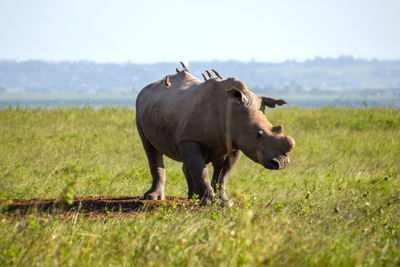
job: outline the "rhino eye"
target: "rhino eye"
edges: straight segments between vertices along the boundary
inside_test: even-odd
[[[258,139],[262,138],[264,134],[262,130],[261,130],[257,132],[257,137]]]

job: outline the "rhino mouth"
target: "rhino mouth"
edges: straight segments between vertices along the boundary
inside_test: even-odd
[[[266,161],[264,165],[265,168],[272,170],[278,170],[286,168],[289,164],[290,161],[288,156],[284,155],[279,155],[281,156],[278,156]]]

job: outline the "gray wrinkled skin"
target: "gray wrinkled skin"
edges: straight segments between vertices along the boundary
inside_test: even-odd
[[[188,185],[188,197],[192,198],[195,193],[199,196],[202,204],[212,201],[218,188],[220,200],[224,201],[228,200],[225,190],[225,186],[229,175],[232,168],[238,160],[242,152],[254,161],[269,169],[283,169],[289,164],[288,154],[293,148],[295,144],[293,137],[283,135],[281,126],[273,127],[264,115],[265,106],[272,107],[286,103],[282,100],[277,100],[265,97],[260,98],[247,89],[245,83],[235,78],[223,79],[210,79],[204,82],[199,80],[186,71],[182,71],[176,74],[148,85],[139,93],[136,103],[136,123],[148,160],[153,182],[151,187],[144,195],[145,199],[165,199],[164,189],[166,178],[163,160],[163,154],[183,163],[183,169]],[[211,162],[214,168],[212,179],[210,183],[206,165]]]

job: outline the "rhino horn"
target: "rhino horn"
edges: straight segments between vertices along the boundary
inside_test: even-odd
[[[212,74],[207,70],[206,71],[206,72],[209,78],[212,79],[214,78]]]
[[[206,76],[202,73],[201,74],[203,77],[204,81],[207,81],[208,80]]]
[[[182,66],[184,70],[185,71],[189,73],[189,71],[185,64],[182,62],[179,63],[182,65]]]
[[[221,77],[221,76],[216,70],[212,69],[210,70],[213,71],[218,78],[222,80],[224,79]]]
[[[171,86],[171,84],[169,80],[169,76],[166,76],[165,79],[165,84],[167,88],[170,88]]]
[[[179,73],[180,71],[177,67],[176,69],[176,73]]]

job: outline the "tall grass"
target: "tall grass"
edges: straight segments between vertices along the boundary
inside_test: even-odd
[[[163,209],[126,216],[122,214],[111,217],[92,218],[79,214],[70,214],[68,218],[46,214],[33,214],[26,216],[0,214],[0,265],[205,265],[216,266],[239,265],[347,265],[399,266],[400,262],[400,111],[395,109],[338,109],[334,108],[310,109],[287,108],[268,111],[267,116],[274,125],[283,124],[285,134],[291,135],[296,141],[296,147],[291,154],[290,168],[279,171],[269,171],[243,157],[233,171],[227,186],[227,194],[235,203],[234,208],[205,207],[194,210],[178,208]],[[11,108],[0,111],[0,199],[25,198],[54,198],[62,196],[66,186],[72,186],[71,193],[75,196],[108,196],[141,195],[150,187],[151,179],[146,160],[135,126],[135,112],[129,109],[108,107],[103,109],[67,107],[49,110],[43,109]],[[186,196],[186,183],[179,163],[166,159],[167,176],[166,195]]]

